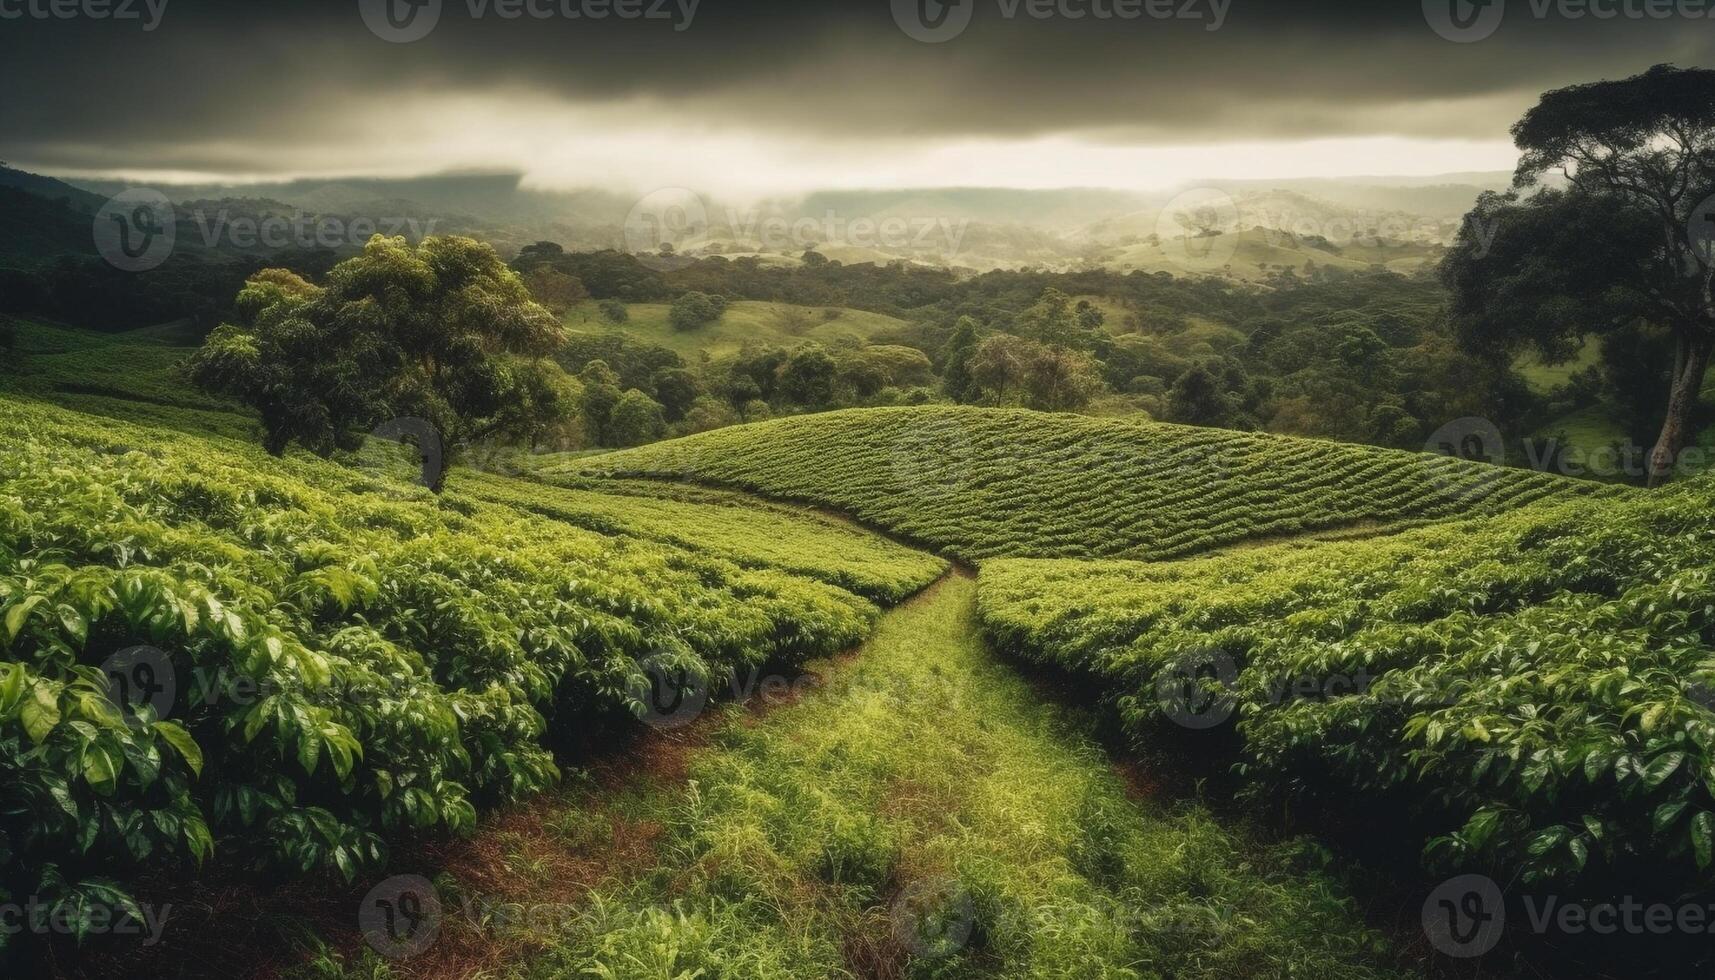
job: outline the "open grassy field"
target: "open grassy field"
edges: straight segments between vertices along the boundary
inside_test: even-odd
[[[1318,248],[1288,233],[1257,228],[1224,233],[1194,240],[1189,248],[1177,240],[1160,243],[1143,242],[1114,248],[1102,254],[1101,265],[1125,271],[1166,272],[1176,275],[1217,275],[1243,280],[1261,280],[1284,267],[1303,273],[1312,266],[1357,271],[1380,265],[1396,272],[1410,273],[1436,260],[1443,251],[1437,246],[1412,243],[1355,245],[1347,243],[1335,251]]]
[[[668,323],[668,303],[626,303],[629,319],[622,324],[612,324],[602,315],[595,302],[588,301],[568,311],[563,320],[569,330],[596,331],[618,328],[641,340],[672,349],[693,364],[701,351],[714,356],[735,353],[747,344],[789,347],[808,339],[828,344],[845,337],[865,342],[878,333],[904,326],[902,321],[880,314],[841,308],[802,307],[790,304],[749,301],[732,302],[721,319],[692,331],[677,331]]]

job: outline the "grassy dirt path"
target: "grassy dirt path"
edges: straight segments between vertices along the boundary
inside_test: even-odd
[[[1393,955],[1296,847],[1259,848],[1195,807],[1135,799],[1080,715],[1043,700],[1024,678],[985,650],[975,624],[975,580],[955,571],[921,596],[887,614],[866,646],[820,673],[821,687],[761,715],[730,704],[688,756],[674,785],[602,795],[553,819],[564,855],[542,854],[502,881],[442,880],[442,940],[504,951],[461,975],[486,977],[731,978],[1075,977],[1088,978],[1372,977],[1392,975]],[[362,960],[324,956],[315,975],[382,977],[439,973],[369,954]],[[572,901],[556,885],[555,863],[589,861],[594,853],[622,856]]]

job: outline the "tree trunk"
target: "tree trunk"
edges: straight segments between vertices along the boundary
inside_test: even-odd
[[[1669,478],[1691,434],[1691,414],[1697,404],[1712,347],[1712,339],[1699,335],[1689,335],[1682,333],[1679,337],[1666,414],[1658,440],[1648,458],[1648,486],[1657,487]]]

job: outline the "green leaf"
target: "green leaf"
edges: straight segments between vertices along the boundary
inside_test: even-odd
[[[1689,805],[1686,801],[1671,801],[1661,804],[1655,811],[1652,823],[1655,831],[1659,833],[1665,830],[1676,822]]]
[[[1602,839],[1605,833],[1605,829],[1599,819],[1592,815],[1586,814],[1582,819],[1585,826],[1592,839],[1599,841]]]
[[[1656,757],[1642,769],[1640,775],[1643,782],[1649,788],[1656,788],[1680,767],[1685,757],[1684,752],[1669,752]]]
[[[298,759],[306,773],[314,774],[317,766],[321,745],[320,737],[315,731],[306,729],[302,732],[299,740]]]
[[[8,645],[16,639],[32,612],[45,601],[45,597],[41,595],[33,595],[8,610],[5,619],[6,637]]]
[[[176,722],[170,721],[159,721],[154,724],[154,731],[165,741],[175,749],[191,768],[196,775],[201,776],[204,759],[200,748],[187,730]]]
[[[198,815],[190,814],[184,818],[183,827],[186,843],[199,864],[212,855],[214,848],[214,841],[205,822]]]
[[[20,720],[33,743],[40,744],[62,719],[56,695],[47,683],[38,683],[20,709]]]
[[[120,766],[119,761],[112,756],[108,747],[100,742],[88,746],[84,753],[82,770],[85,781],[101,795],[110,795],[116,786]]]
[[[61,604],[57,610],[61,624],[68,634],[80,645],[86,642],[88,633],[88,621],[78,610],[70,606]]]

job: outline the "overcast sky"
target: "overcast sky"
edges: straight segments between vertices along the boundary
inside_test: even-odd
[[[1690,19],[1666,0],[1496,0],[1485,10],[1454,0],[1338,4],[1284,0],[970,0],[945,8],[936,0],[834,0],[437,0],[321,0],[0,0],[0,158],[36,171],[187,179],[420,174],[455,169],[519,170],[535,185],[776,193],[822,187],[974,186],[1151,188],[1203,178],[1414,174],[1511,168],[1508,127],[1542,90],[1574,82],[1633,74],[1654,64],[1715,65],[1715,19]],[[35,17],[50,4],[128,6],[135,19]],[[1484,39],[1456,44],[1431,27],[1453,2]],[[542,16],[501,17],[500,6],[526,3]],[[1568,18],[1585,3],[1617,16]],[[609,10],[618,4],[658,16],[622,17]]]

